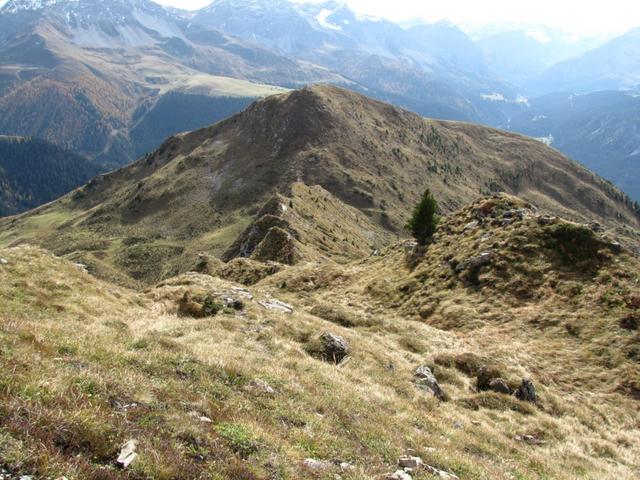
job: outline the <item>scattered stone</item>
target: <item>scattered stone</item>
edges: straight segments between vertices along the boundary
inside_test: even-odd
[[[85,264],[79,263],[75,263],[74,265],[77,269],[83,273],[88,273],[88,268]]]
[[[454,428],[459,430],[462,429],[463,429],[463,424],[459,421],[454,421],[453,426]]]
[[[227,297],[224,299],[225,305],[227,308],[231,308],[237,311],[241,311],[244,310],[245,306],[243,301],[239,299],[235,299],[231,297]]]
[[[421,458],[416,456],[411,456],[407,455],[399,458],[398,463],[399,466],[406,469],[416,470],[422,467],[424,464]]]
[[[532,381],[528,379],[523,379],[520,387],[516,390],[515,395],[518,400],[534,403],[537,401],[537,397],[535,387]]]
[[[425,365],[418,367],[414,374],[414,382],[418,388],[431,392],[434,396],[440,400],[444,400],[445,396],[444,392],[439,385],[436,378],[429,367]]]
[[[463,227],[463,232],[465,232],[469,230],[477,229],[479,226],[479,221],[475,220],[470,222]]]
[[[588,226],[593,232],[602,232],[603,230],[603,228],[601,224],[595,221],[593,221],[589,223]]]
[[[335,462],[339,464],[338,465],[341,471],[344,472],[354,471],[356,467],[352,464],[348,462]]]
[[[7,265],[8,263],[9,262],[5,259],[0,257],[0,265]]]
[[[232,287],[231,290],[232,291],[236,294],[249,300],[253,300],[253,296],[250,291],[244,288],[240,287]]]
[[[138,455],[136,451],[138,444],[137,440],[132,439],[125,443],[122,447],[119,455],[117,459],[117,463],[123,468],[127,468],[137,457]]]
[[[492,233],[489,232],[482,236],[480,240],[480,243],[485,243],[490,240],[493,236]]]
[[[476,384],[479,391],[486,391],[491,389],[491,383],[492,381],[501,377],[501,373],[499,367],[490,364],[481,366],[477,374],[477,380]]]
[[[500,378],[493,378],[489,383],[489,390],[499,393],[504,394],[511,395],[513,392],[504,379]]]
[[[640,315],[633,314],[623,318],[620,322],[620,327],[626,330],[638,330],[640,323]]]
[[[201,416],[197,419],[202,422],[205,423],[213,423],[213,420],[205,416]]]
[[[414,241],[408,241],[403,244],[403,249],[404,247],[405,254],[409,255],[413,254],[415,250],[418,246],[418,243]]]
[[[320,471],[328,470],[333,467],[333,463],[331,462],[320,460],[308,458],[302,462],[305,467],[311,470]]]
[[[529,214],[529,211],[526,209],[514,209],[503,212],[502,217],[506,219],[521,220],[525,219]]]
[[[623,247],[621,243],[617,241],[612,240],[608,242],[608,245],[610,249],[613,253],[620,253],[623,251]]]
[[[557,217],[545,215],[540,215],[537,220],[539,225],[544,226],[550,225],[555,223],[559,220],[558,219]]]
[[[350,349],[348,342],[343,338],[325,331],[320,337],[320,342],[322,351],[321,354],[325,360],[338,364],[344,360],[344,358],[348,356]]]
[[[451,473],[441,470],[438,469],[429,465],[425,465],[424,468],[427,472],[435,476],[439,477],[443,479],[454,480],[459,480],[459,478],[455,474]]]
[[[407,473],[402,470],[397,470],[397,471],[391,474],[389,474],[385,476],[385,480],[412,480],[412,477]]]
[[[492,254],[489,252],[484,252],[476,256],[471,257],[463,261],[457,265],[455,270],[459,273],[468,270],[475,270],[487,265],[491,263],[492,258]]]
[[[545,442],[531,435],[523,435],[521,436],[519,435],[515,437],[515,441],[520,441],[526,443],[530,445],[543,445],[547,442]]]
[[[294,307],[285,303],[275,299],[260,301],[257,303],[264,308],[268,310],[273,310],[282,312],[288,314],[292,314],[294,311]]]
[[[476,420],[473,420],[471,421],[472,425],[476,426],[480,426],[481,424],[481,422]]]
[[[274,395],[277,393],[275,389],[269,385],[266,381],[259,379],[253,379],[247,386],[248,389],[256,391],[270,395]]]

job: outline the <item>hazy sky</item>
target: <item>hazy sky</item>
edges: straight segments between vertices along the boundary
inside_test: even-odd
[[[359,12],[388,18],[397,21],[420,17],[430,21],[448,19],[458,24],[468,24],[481,25],[493,22],[508,22],[542,24],[581,34],[595,34],[627,31],[631,28],[640,26],[640,1],[632,0],[471,0],[347,0],[352,9]],[[160,3],[187,9],[194,9],[210,4],[212,0],[155,0]]]

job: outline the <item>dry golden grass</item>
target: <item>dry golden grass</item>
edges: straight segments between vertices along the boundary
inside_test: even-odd
[[[486,224],[477,230],[462,231],[470,214],[486,206],[480,202],[445,220],[429,249],[408,261],[402,246],[390,247],[379,256],[346,265],[328,262],[287,267],[250,288],[204,274],[185,274],[141,293],[100,282],[66,261],[31,246],[0,250],[8,264],[0,266],[0,459],[14,472],[42,477],[164,479],[207,478],[251,479],[378,478],[393,469],[399,455],[412,448],[429,464],[456,473],[461,479],[636,479],[639,467],[637,331],[621,328],[620,319],[637,311],[638,260],[612,251],[604,239],[597,246],[598,254],[576,268],[548,239],[549,229],[530,218],[505,226]],[[525,376],[534,379],[540,399],[536,406],[502,395],[476,391],[474,372],[485,361],[497,364],[507,381],[516,384]],[[243,299],[243,310],[225,309],[214,316],[199,319],[178,315],[178,302],[186,293]],[[305,347],[325,330],[344,337],[351,344],[351,358],[337,367],[307,355]],[[494,237],[496,261],[472,275],[454,273],[450,262],[475,254],[487,232]],[[441,403],[412,385],[413,371],[421,364],[431,365],[449,400]],[[120,445],[131,438],[139,440],[139,457],[126,472],[113,466]],[[303,468],[303,458],[350,461],[356,470],[316,472]],[[293,305],[293,314],[264,309],[258,302],[275,298]],[[503,196],[495,208],[505,210],[525,204]],[[252,382],[258,378],[269,383],[277,393],[264,392]],[[528,434],[534,442],[518,440]]]

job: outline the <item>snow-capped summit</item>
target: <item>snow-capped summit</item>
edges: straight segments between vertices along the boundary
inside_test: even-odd
[[[0,13],[17,13],[21,11],[32,11],[39,10],[59,4],[71,2],[76,3],[80,0],[7,0],[0,8]]]

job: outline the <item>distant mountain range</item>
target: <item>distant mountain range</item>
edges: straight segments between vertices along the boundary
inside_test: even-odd
[[[500,28],[482,30],[471,33],[491,68],[506,81],[515,86],[523,93],[528,93],[528,85],[531,79],[538,76],[557,63],[577,56],[599,46],[602,40],[598,37],[577,38],[561,31],[538,25],[524,26],[513,25]]]
[[[637,30],[593,49],[598,39],[577,41],[550,29],[514,28],[475,33],[472,38],[450,22],[399,24],[354,13],[344,2],[298,4],[283,0],[219,0],[196,12],[163,7],[149,0],[9,0],[0,10],[0,134],[44,139],[99,163],[103,171],[127,164],[159,146],[169,135],[202,127],[238,112],[258,98],[314,83],[329,83],[398,105],[427,117],[474,122],[555,139],[552,144],[602,174],[635,196],[637,191],[633,162],[635,136],[625,138],[600,131],[597,141],[584,141],[589,128],[542,128],[537,108],[550,102],[534,95],[583,92],[604,88],[634,92],[640,82]],[[624,116],[617,116],[615,132],[634,131]],[[589,145],[589,150],[571,147],[575,144]]]
[[[608,42],[600,47],[554,65],[538,76],[531,79],[527,84],[531,92],[538,94],[558,92],[586,93],[603,90],[614,90],[636,88],[640,83],[640,27]]]
[[[232,103],[235,111],[252,99],[283,90],[260,82],[295,86],[317,81],[349,82],[323,68],[291,60],[266,49],[193,24],[172,9],[167,9],[147,0],[35,1],[11,0],[0,11],[0,133],[44,138],[109,165],[127,164],[141,153],[137,145],[157,146],[167,134],[195,127],[192,117],[184,124],[175,120],[190,116],[180,111],[170,114],[175,131],[167,131],[166,123],[156,131],[148,131],[149,115],[157,115],[158,103],[168,94],[186,94],[200,96],[207,111],[199,111],[195,117],[205,115],[205,124],[227,116]],[[140,132],[148,132],[147,138],[139,138]]]

